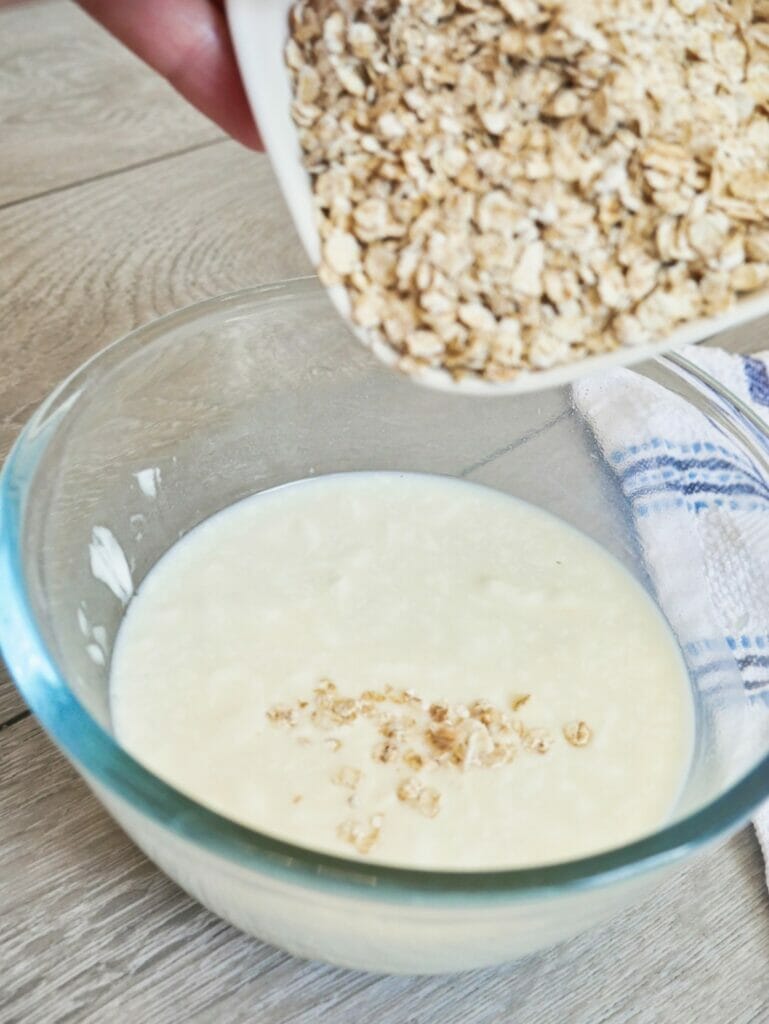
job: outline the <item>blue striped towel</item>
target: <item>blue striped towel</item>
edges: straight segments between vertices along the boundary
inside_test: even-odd
[[[760,743],[769,741],[769,482],[744,450],[738,450],[714,422],[656,383],[627,370],[616,370],[579,382],[574,388],[575,405],[586,419],[618,481],[633,517],[645,564],[660,604],[680,639],[698,686],[718,685],[719,672],[731,672],[738,687],[734,654],[748,700],[750,727],[761,735]],[[759,356],[736,356],[717,349],[693,347],[681,353],[740,397],[769,427],[769,353]],[[769,885],[769,800],[753,818],[764,855]]]

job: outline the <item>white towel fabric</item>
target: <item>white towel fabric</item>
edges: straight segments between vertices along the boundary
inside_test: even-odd
[[[728,736],[715,731],[711,743],[724,743],[717,756],[732,781],[751,765],[746,728],[766,750],[769,745],[769,479],[761,475],[750,456],[692,406],[651,381],[627,370],[617,370],[579,382],[574,388],[575,404],[586,420],[616,477],[632,515],[645,566],[660,604],[677,633],[701,691],[717,704],[723,721],[723,694],[730,692],[738,698],[726,703],[742,721],[730,723]],[[769,353],[759,357],[732,355],[717,349],[691,347],[682,353],[741,398],[769,426]],[[764,854],[769,885],[769,801],[755,814],[754,823]],[[741,750],[734,750],[736,732],[742,737]]]

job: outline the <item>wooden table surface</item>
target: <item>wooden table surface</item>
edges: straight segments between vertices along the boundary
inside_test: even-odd
[[[304,963],[237,932],[197,905],[156,869],[119,830],[28,714],[6,675],[0,675],[0,1020],[3,1024],[61,1022],[265,1022],[329,1021],[335,1024],[492,1024],[621,1024],[765,1024],[769,1019],[769,907],[758,846],[749,828],[698,860],[648,901],[602,929],[515,965],[448,978],[384,978]],[[4,456],[31,411],[56,383],[104,344],[147,320],[196,300],[252,284],[304,275],[308,269],[265,159],[243,150],[192,110],[65,0],[6,7],[0,6],[0,457]]]

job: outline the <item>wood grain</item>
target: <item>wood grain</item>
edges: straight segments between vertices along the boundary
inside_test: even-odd
[[[603,929],[515,965],[449,978],[382,978],[301,962],[236,932],[203,910],[160,874],[125,838],[30,718],[11,729],[0,744],[2,762],[0,872],[0,965],[4,965],[2,1024],[78,1021],[82,1024],[101,1024],[105,1021],[190,1022],[258,1021],[262,1024],[327,1021],[337,1024],[434,1024],[512,1022],[516,1024],[673,1024],[677,1022],[760,1024],[769,994],[769,908],[756,841],[748,830],[696,862],[645,903]]]
[[[0,745],[2,741],[2,731],[13,726],[18,719],[25,714],[26,708],[23,701],[11,681],[4,664],[0,660]]]
[[[15,5],[0,12],[0,206],[41,193],[222,138],[222,132],[180,98],[174,91],[70,2],[46,2]]]
[[[0,686],[0,1024],[231,1022],[369,1024],[674,1024],[765,1024],[769,1002],[769,908],[758,849],[749,829],[695,863],[645,904],[604,929],[517,965],[448,979],[387,979],[303,963],[232,930],[186,897],[130,844],[25,711],[5,676]],[[0,0],[0,205],[0,434],[0,459],[36,405],[59,380],[105,343],[155,316],[199,299],[247,285],[305,274],[308,270],[266,162],[221,139],[218,132],[72,6],[62,1],[5,8]]]
[[[310,273],[311,269],[295,235],[266,158],[227,141],[210,148],[174,157],[0,211],[0,322],[8,326],[0,335],[0,459],[4,457],[28,416],[55,385],[98,349],[145,321],[195,301],[246,286]],[[5,677],[0,680],[0,722],[21,709],[22,703]]]

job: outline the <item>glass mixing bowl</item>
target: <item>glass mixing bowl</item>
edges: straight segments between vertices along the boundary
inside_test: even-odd
[[[242,827],[212,812],[161,781],[124,752],[111,735],[108,692],[109,653],[129,596],[162,553],[200,521],[248,494],[308,476],[355,470],[399,470],[453,475],[507,491],[551,511],[598,541],[651,590],[636,518],[568,387],[512,398],[476,398],[422,390],[379,364],[349,337],[316,282],[305,279],[211,300],[151,323],[100,353],[62,385],[32,417],[3,469],[0,514],[0,643],[16,684],[46,730],[137,844],[190,894],[241,929],[302,955],[369,970],[413,973],[458,970],[512,959],[586,929],[638,898],[683,860],[738,828],[769,790],[769,745],[749,708],[736,659],[716,621],[699,621],[714,656],[706,674],[692,652],[703,637],[678,636],[690,670],[698,722],[695,758],[676,816],[665,828],[628,846],[576,861],[526,870],[457,873],[396,869],[314,853]],[[633,378],[677,402],[679,415],[720,430],[758,479],[769,484],[769,443],[761,425],[740,404],[677,356],[660,358],[633,371]],[[708,585],[695,561],[671,565],[675,601],[684,604]],[[769,544],[769,523],[751,540]],[[669,607],[669,621],[688,621]],[[670,531],[682,528],[671,515]]]

